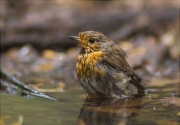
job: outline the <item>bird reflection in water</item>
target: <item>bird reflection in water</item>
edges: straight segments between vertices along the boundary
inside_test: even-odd
[[[138,115],[138,113],[142,107],[143,106],[142,101],[142,97],[136,97],[132,98],[122,98],[124,99],[112,98],[105,99],[101,98],[86,98],[82,108],[81,108],[79,116],[77,121],[78,125],[126,125],[127,121],[130,120],[134,116]]]

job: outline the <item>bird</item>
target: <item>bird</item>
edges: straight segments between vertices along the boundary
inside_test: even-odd
[[[128,63],[126,59],[127,57],[126,53],[121,49],[119,45],[116,44],[105,35],[103,33],[96,31],[83,31],[85,32],[80,32],[79,31],[78,36],[69,36],[70,39],[75,40],[76,40],[81,49],[77,57],[76,64],[76,72],[79,82],[89,97],[94,97],[117,98],[123,98],[130,97],[136,94],[140,93],[144,93],[144,88],[142,84],[141,85],[142,80],[134,71]]]

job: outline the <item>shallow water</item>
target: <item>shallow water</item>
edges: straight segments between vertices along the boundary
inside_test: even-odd
[[[169,85],[159,88],[154,88],[155,92],[148,92],[148,94],[142,97],[136,97],[128,99],[86,99],[84,90],[78,84],[68,87],[66,91],[57,93],[49,93],[49,95],[59,98],[62,101],[56,102],[50,101],[38,98],[26,98],[14,95],[1,94],[1,115],[0,124],[9,125],[15,124],[20,125],[23,123],[23,125],[76,125],[74,124],[83,125],[138,125],[178,125],[180,121],[180,112],[179,108],[180,104],[179,94],[176,92],[174,96],[172,96],[172,91],[175,86],[178,88],[179,84],[175,85],[173,84]]]

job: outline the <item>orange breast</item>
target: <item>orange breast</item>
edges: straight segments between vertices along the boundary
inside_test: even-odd
[[[104,72],[102,69],[98,68],[98,64],[101,62],[104,55],[104,52],[100,51],[96,51],[98,52],[94,52],[82,54],[80,53],[78,56],[76,64],[76,69],[77,75],[81,77],[85,77],[87,78],[90,74],[94,76],[95,78],[97,75],[101,75],[105,73]]]

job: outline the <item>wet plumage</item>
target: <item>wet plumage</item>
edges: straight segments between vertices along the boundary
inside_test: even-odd
[[[133,70],[129,65],[126,60],[126,55],[124,51],[117,45],[111,40],[109,39],[103,34],[99,32],[93,31],[84,31],[86,32],[81,32],[76,36],[70,36],[70,38],[78,41],[78,45],[82,48],[81,49],[77,58],[76,67],[76,72],[80,83],[86,92],[91,96],[95,96],[116,97],[126,97],[130,96],[139,92],[143,92],[144,88],[143,87],[140,83],[141,83],[141,79]]]

